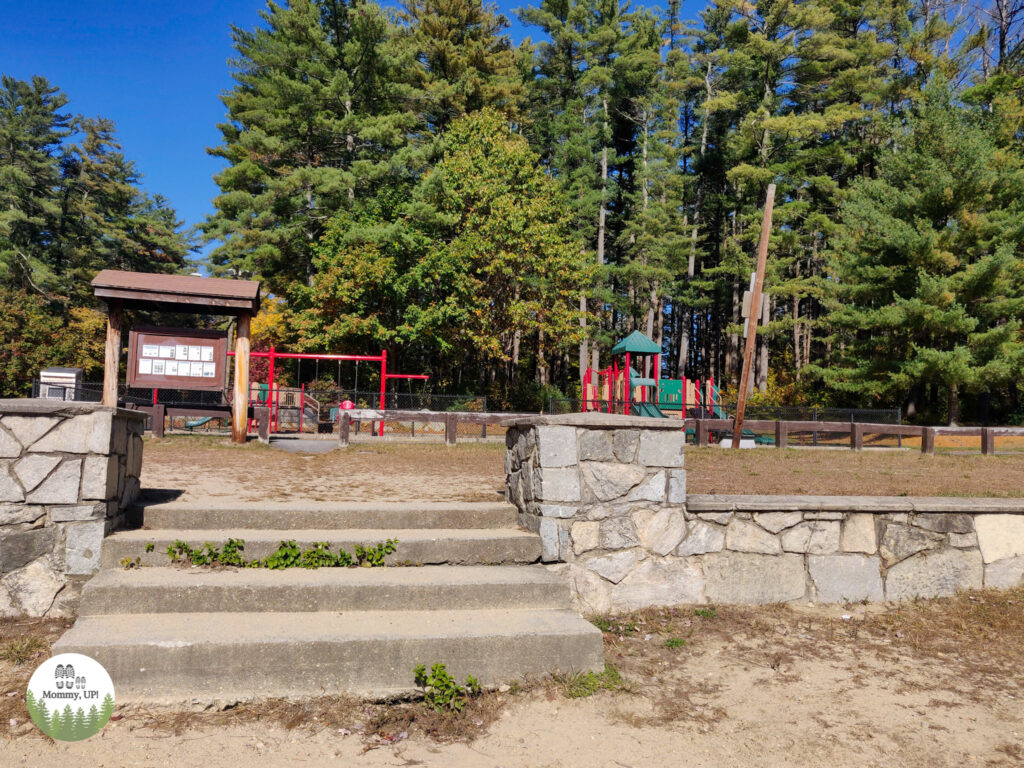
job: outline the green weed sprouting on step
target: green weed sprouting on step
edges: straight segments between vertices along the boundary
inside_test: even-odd
[[[300,563],[301,567],[309,569],[314,569],[324,567],[336,567],[338,564],[338,557],[331,552],[331,546],[329,542],[318,542],[301,554]]]
[[[121,559],[120,564],[126,570],[136,569],[141,567],[141,558],[137,556],[134,558],[126,557]]]
[[[245,565],[242,555],[244,548],[244,540],[240,539],[229,538],[222,549],[218,561],[220,565],[241,567]]]
[[[187,542],[177,540],[167,547],[167,554],[173,564],[190,564],[194,566],[225,566],[279,570],[296,567],[311,569],[326,567],[382,567],[386,556],[397,550],[398,539],[391,539],[366,547],[355,545],[356,557],[341,549],[334,555],[329,542],[317,542],[303,551],[294,540],[282,541],[278,549],[263,559],[244,560],[242,554],[245,544],[243,539],[229,538],[222,548],[209,541],[199,548],[194,550]],[[127,568],[136,566],[126,564],[131,558],[125,558],[121,564]]]
[[[282,541],[280,546],[277,550],[262,561],[262,567],[276,570],[299,566],[301,562],[302,551],[293,539],[288,541]]]
[[[437,712],[451,711],[456,712],[461,711],[469,697],[478,696],[482,690],[478,680],[473,675],[468,676],[464,685],[460,685],[450,676],[444,663],[435,663],[428,674],[425,665],[417,665],[414,670],[414,682],[424,693],[424,704]]]
[[[145,553],[149,553],[153,552],[155,548],[155,544],[152,542],[147,542],[145,545]]]
[[[395,551],[398,543],[397,539],[389,539],[371,547],[364,547],[360,545],[355,545],[356,564],[365,567],[379,567],[383,566],[385,557]]]
[[[176,540],[166,548],[167,554],[173,563],[177,563],[190,562],[192,549],[187,543],[181,540]]]

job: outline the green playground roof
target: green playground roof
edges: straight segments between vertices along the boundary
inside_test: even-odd
[[[639,331],[635,331],[615,344],[611,351],[613,355],[617,355],[625,353],[647,355],[654,354],[658,354],[662,351],[657,344],[648,337]]]

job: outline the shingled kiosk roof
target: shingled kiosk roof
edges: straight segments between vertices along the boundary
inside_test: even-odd
[[[257,314],[260,304],[260,285],[259,281],[237,280],[180,275],[103,270],[92,281],[94,293],[98,298],[106,300],[120,300],[125,308],[213,314],[224,315]]]

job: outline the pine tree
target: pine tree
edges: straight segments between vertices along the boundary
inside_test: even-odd
[[[94,703],[90,708],[84,724],[85,732],[91,735],[96,733],[100,730],[99,711]]]
[[[54,243],[54,231],[59,210],[54,191],[58,183],[58,161],[63,140],[70,135],[70,115],[58,111],[68,103],[67,97],[45,79],[37,76],[26,82],[4,75],[0,80],[0,282],[47,295],[54,287],[55,279],[47,256]]]
[[[215,177],[222,193],[213,201],[217,210],[203,226],[207,237],[222,242],[210,257],[219,270],[231,269],[264,277],[272,289],[285,290],[291,281],[312,282],[312,250],[334,213],[344,205],[355,182],[352,172],[339,161],[346,147],[346,110],[352,99],[352,82],[342,64],[340,52],[321,24],[321,10],[310,0],[294,0],[285,4],[270,3],[260,15],[265,26],[250,31],[233,26],[232,35],[237,57],[233,62],[235,87],[223,97],[229,120],[219,126],[224,143],[208,151],[230,164]]]
[[[513,122],[517,120],[522,108],[523,93],[516,54],[504,32],[509,22],[480,0],[404,0],[399,18],[403,25],[399,38],[412,50],[416,59],[408,73],[410,83],[415,90],[416,110],[428,131],[436,135],[443,134],[452,121],[484,107],[495,108]]]
[[[76,741],[84,739],[91,735],[86,729],[86,716],[84,708],[80,707],[75,711],[73,721],[72,736],[72,740]]]
[[[60,718],[59,731],[55,726],[55,737],[63,741],[70,741],[75,739],[75,715],[71,708],[70,704],[66,704],[61,714]]]
[[[99,718],[100,727],[106,725],[113,713],[114,705],[112,694],[106,694],[100,707]]]
[[[587,90],[588,33],[592,8],[587,0],[542,0],[539,6],[525,8],[517,12],[523,22],[540,28],[549,40],[536,44],[528,86],[529,119],[527,134],[547,169],[557,180],[570,207],[574,231],[578,231],[591,254],[596,248],[597,216],[602,197],[598,164],[595,160],[597,126],[591,107],[591,95]],[[590,361],[588,334],[584,332],[579,345],[578,371],[581,378]],[[587,303],[592,290],[586,290],[580,297],[581,321],[585,330]]]
[[[921,406],[931,407],[933,417],[943,412],[950,423],[959,421],[959,402],[962,391],[989,392],[1011,383],[1024,365],[1021,325],[1024,314],[1024,273],[1021,269],[1019,239],[1014,235],[1024,223],[1024,213],[1018,203],[1024,178],[1020,159],[1000,154],[975,117],[953,104],[947,86],[940,81],[929,85],[904,130],[896,134],[897,148],[879,158],[879,178],[857,183],[843,209],[841,236],[833,256],[835,293],[829,320],[837,334],[835,359],[819,370],[831,387],[868,405],[894,398],[905,401],[911,415]],[[945,394],[945,403],[925,402],[927,392],[936,388]]]
[[[54,739],[58,739],[61,732],[62,724],[60,710],[55,708],[50,717],[48,723],[49,723],[48,728],[44,729],[45,733]]]

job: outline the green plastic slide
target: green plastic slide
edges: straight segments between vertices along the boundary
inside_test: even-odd
[[[658,418],[668,418],[666,414],[661,411],[657,406],[651,403],[642,403],[633,403],[631,411],[633,415]]]

